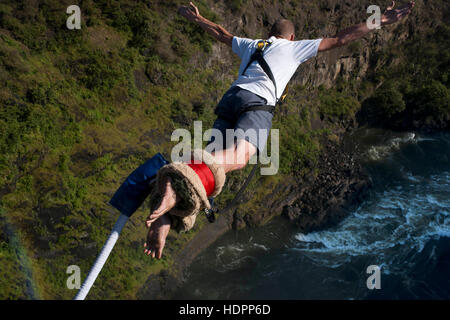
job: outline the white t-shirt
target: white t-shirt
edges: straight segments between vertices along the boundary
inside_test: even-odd
[[[273,36],[268,40],[273,43],[264,49],[264,58],[272,71],[277,87],[277,98],[280,98],[287,84],[300,64],[317,55],[319,46],[322,39],[310,40],[291,41],[284,39],[280,39]],[[232,45],[232,49],[242,60],[239,71],[239,77],[231,86],[238,86],[254,93],[266,99],[269,105],[275,105],[275,89],[273,83],[264,71],[258,62],[254,62],[249,66],[244,75],[242,73],[255,49],[259,40],[254,40],[245,38],[233,37]]]

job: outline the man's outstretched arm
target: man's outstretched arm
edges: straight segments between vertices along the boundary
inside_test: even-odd
[[[201,16],[197,7],[191,2],[190,2],[189,6],[183,6],[178,9],[178,13],[180,14],[190,21],[197,23],[201,27],[209,34],[217,40],[226,44],[231,47],[232,43],[233,35],[221,26],[212,22],[205,18]]]
[[[364,22],[353,26],[346,29],[338,33],[335,37],[329,38],[324,38],[321,42],[318,49],[319,52],[330,50],[338,47],[346,45],[352,41],[360,39],[374,29],[368,29],[367,23]],[[394,9],[395,3],[394,1],[381,17],[381,26],[392,24],[401,20],[408,16],[414,6],[414,1],[411,1],[398,9]]]

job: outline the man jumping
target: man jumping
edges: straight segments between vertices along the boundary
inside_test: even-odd
[[[161,258],[166,238],[171,227],[175,223],[174,216],[182,217],[185,230],[191,228],[201,205],[208,206],[206,197],[218,195],[225,181],[225,173],[244,168],[252,156],[258,151],[264,150],[272,123],[273,108],[279,100],[287,84],[300,64],[322,52],[346,45],[363,37],[371,31],[366,22],[361,23],[348,28],[329,38],[295,41],[295,29],[293,23],[286,19],[277,20],[272,27],[267,41],[255,40],[236,37],[222,27],[201,16],[197,7],[192,2],[187,6],[180,7],[178,13],[190,21],[196,23],[215,39],[229,46],[242,59],[238,78],[224,95],[214,111],[218,117],[212,128],[219,130],[226,138],[226,129],[232,129],[239,133],[251,130],[263,131],[263,135],[236,135],[232,141],[223,140],[221,144],[213,139],[209,143],[214,144],[214,152],[198,151],[192,155],[192,159],[204,161],[199,164],[177,164],[169,165],[158,173],[159,179],[153,199],[152,210],[145,223],[149,230],[144,252],[153,257]],[[414,6],[414,0],[396,10],[394,1],[381,17],[381,26],[392,24],[401,20],[408,16]],[[252,57],[262,43],[264,60],[252,61]],[[182,181],[175,181],[177,177],[182,177]],[[183,205],[190,210],[182,210]]]

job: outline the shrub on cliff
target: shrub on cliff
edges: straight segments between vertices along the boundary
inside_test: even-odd
[[[415,129],[444,129],[448,126],[448,122],[450,113],[450,102],[448,90],[441,82],[434,80],[430,82],[425,82],[416,86],[407,81],[400,81],[395,85],[388,83],[379,88],[374,94],[363,102],[363,106],[360,113],[360,117],[363,121],[373,125],[379,125],[396,129],[406,130]]]
[[[371,102],[372,106],[370,107],[375,108],[380,117],[390,119],[404,110],[406,106],[403,97],[402,93],[399,92],[397,88],[387,85],[383,86],[377,90]]]
[[[423,85],[423,86],[415,91],[410,97],[411,101],[410,107],[414,115],[420,117],[432,117],[436,120],[442,120],[450,114],[450,102],[448,90],[443,84],[437,81],[432,81],[431,83]]]
[[[319,110],[322,116],[327,116],[333,119],[339,119],[341,120],[347,117],[352,116],[359,106],[359,102],[351,96],[342,92],[326,90],[322,88],[319,88],[319,92],[320,104]]]
[[[399,119],[399,115],[405,110],[406,106],[402,92],[398,89],[401,85],[396,85],[392,82],[387,82],[377,89],[374,94],[362,102],[362,107],[358,114],[358,121],[361,123],[367,123],[371,125],[378,125],[387,127],[391,126]]]

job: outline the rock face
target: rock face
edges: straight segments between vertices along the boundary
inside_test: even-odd
[[[324,141],[323,146],[325,150],[319,158],[318,171],[318,175],[310,174],[298,186],[298,194],[296,199],[292,205],[284,206],[282,215],[298,226],[300,231],[307,232],[323,228],[340,221],[345,215],[349,208],[359,203],[367,195],[368,191],[372,185],[370,178],[361,166],[356,160],[353,152],[344,150],[344,146],[335,142],[329,141]]]

